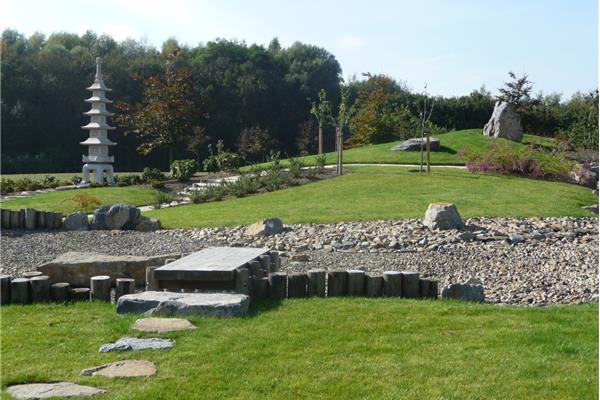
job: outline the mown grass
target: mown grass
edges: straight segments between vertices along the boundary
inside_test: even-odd
[[[252,399],[514,399],[596,399],[598,395],[598,304],[540,308],[502,307],[443,301],[414,301],[390,299],[339,298],[287,300],[281,303],[265,302],[253,306],[249,317],[233,319],[192,319],[198,330],[158,335],[176,339],[176,346],[172,350],[131,353],[97,353],[100,345],[127,335],[138,336],[129,329],[137,317],[116,315],[114,305],[95,303],[59,305],[2,306],[2,388],[12,384],[64,380],[108,389],[107,399],[182,399],[205,398]],[[79,376],[81,369],[129,358],[154,361],[158,370],[157,376],[143,379],[114,379]]]
[[[440,150],[431,152],[431,165],[465,165],[465,161],[459,157],[460,151],[467,148],[479,153],[489,149],[494,139],[483,136],[481,129],[471,129],[451,132],[435,136],[440,139]],[[391,151],[392,147],[402,142],[400,141],[375,145],[369,145],[345,150],[343,156],[345,164],[360,163],[418,164],[420,160],[420,151],[401,152]],[[532,135],[524,135],[523,142],[515,145],[519,147],[535,144],[542,147],[551,148],[555,147],[555,140]],[[299,158],[307,165],[315,165],[316,156],[312,155]],[[326,153],[326,164],[336,164],[336,152]],[[288,160],[281,160],[282,165],[288,165]],[[495,139],[502,141],[506,139]],[[258,164],[262,166],[267,164]]]
[[[464,170],[450,169],[434,169],[430,175],[420,174],[414,169],[403,167],[349,167],[347,175],[279,191],[219,202],[183,206],[151,211],[146,214],[160,219],[165,227],[190,227],[236,225],[252,223],[261,218],[279,217],[286,223],[327,223],[345,221],[414,218],[421,218],[430,202],[446,201],[455,203],[463,217],[486,216],[535,217],[560,216],[594,216],[591,212],[581,209],[581,206],[592,204],[597,201],[591,190],[576,185],[506,176],[497,176],[485,174],[472,174]]]
[[[75,195],[85,193],[96,197],[104,204],[125,203],[137,206],[152,204],[156,193],[154,189],[138,186],[129,186],[127,187],[110,187],[90,188],[73,190],[55,191],[36,195],[29,197],[8,199],[0,202],[1,208],[11,209],[32,208],[43,211],[49,211],[62,212],[66,214],[78,211],[86,211],[79,209],[76,203],[71,200]]]

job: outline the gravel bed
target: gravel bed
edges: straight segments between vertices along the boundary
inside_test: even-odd
[[[449,284],[465,282],[472,277],[480,278],[485,288],[486,301],[497,304],[541,305],[598,302],[598,220],[594,218],[555,218],[535,219],[479,218],[465,220],[469,229],[462,231],[430,231],[417,220],[408,220],[296,225],[289,226],[284,233],[265,238],[246,236],[243,227],[163,230],[154,233],[101,231],[28,233],[6,231],[1,241],[2,259],[1,271],[15,276],[68,251],[90,251],[114,255],[153,255],[194,251],[210,245],[249,246],[262,246],[280,250],[282,257],[282,271],[303,271],[314,268],[341,269],[362,269],[370,273],[380,273],[385,270],[412,270],[420,272],[422,276],[440,280],[440,289]]]

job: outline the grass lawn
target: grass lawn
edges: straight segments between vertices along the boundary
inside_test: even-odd
[[[402,167],[349,167],[347,175],[270,193],[219,202],[183,206],[152,211],[146,214],[159,218],[165,227],[177,227],[216,226],[250,224],[261,218],[278,216],[286,223],[324,223],[346,221],[409,218],[422,218],[429,203],[436,201],[447,201],[455,203],[463,217],[482,216],[542,217],[549,216],[594,216],[591,212],[581,209],[581,206],[597,203],[597,199],[589,189],[569,184],[513,177],[478,174],[472,174],[464,170],[446,169],[435,169],[430,175],[420,174],[413,169]]]
[[[137,206],[152,204],[156,191],[154,189],[137,186],[130,186],[126,187],[105,187],[58,191],[50,192],[37,195],[30,197],[11,199],[0,202],[1,208],[11,209],[32,208],[43,211],[51,211],[69,213],[80,211],[75,203],[69,199],[77,194],[84,193],[94,196],[101,200],[102,204],[126,203]]]
[[[387,299],[338,298],[287,300],[281,303],[265,302],[253,306],[248,317],[231,319],[210,319],[190,318],[198,325],[198,330],[150,336],[172,337],[177,341],[174,349],[129,353],[98,353],[100,345],[127,335],[137,336],[129,328],[140,315],[116,315],[114,305],[96,303],[58,304],[2,307],[2,389],[11,384],[66,380],[108,389],[103,399],[180,399],[203,398],[252,399],[399,399],[598,399],[598,304],[541,308],[527,307],[502,307],[454,302]],[[114,379],[79,376],[81,369],[128,358],[151,360],[157,365],[157,376],[145,379]]]
[[[483,136],[481,128],[447,133],[435,136],[440,139],[440,150],[431,153],[431,161],[433,165],[465,165],[464,161],[458,157],[458,153],[465,148],[469,148],[475,151],[485,151],[490,147],[493,140],[488,137]],[[379,163],[402,164],[418,164],[420,160],[420,152],[395,152],[390,149],[402,141],[396,142],[363,146],[344,151],[344,163]],[[554,147],[553,139],[530,135],[525,135],[521,145],[535,144],[547,147]],[[326,154],[328,164],[336,164],[336,154],[332,152]],[[315,165],[315,156],[301,157],[306,165]],[[282,160],[282,165],[287,165],[287,160]],[[501,141],[506,139],[496,139]]]

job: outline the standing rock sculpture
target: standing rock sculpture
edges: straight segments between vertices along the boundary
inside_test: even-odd
[[[520,116],[510,108],[509,102],[497,101],[494,108],[492,115],[488,123],[484,126],[483,133],[485,136],[505,138],[512,141],[521,142],[523,135]]]

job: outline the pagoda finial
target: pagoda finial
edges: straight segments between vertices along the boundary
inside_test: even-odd
[[[100,57],[96,57],[96,70],[95,79],[96,81],[100,81],[102,80],[101,63],[101,59]]]

